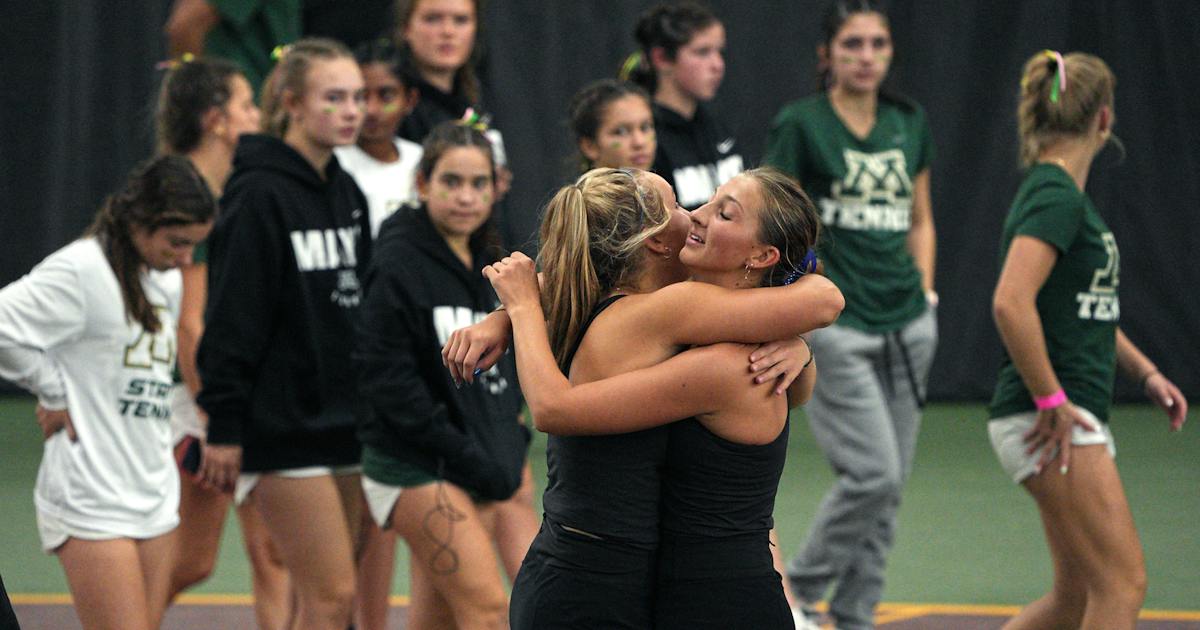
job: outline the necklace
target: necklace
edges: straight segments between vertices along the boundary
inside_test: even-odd
[[[1049,157],[1044,159],[1044,160],[1057,165],[1069,173],[1070,171],[1066,162],[1064,158],[1058,157]]]

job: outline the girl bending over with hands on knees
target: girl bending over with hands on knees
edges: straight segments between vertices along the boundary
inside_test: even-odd
[[[536,530],[536,518],[526,500],[528,529],[523,546],[504,558],[511,548],[499,542],[499,508],[512,497],[522,483],[529,432],[518,420],[521,399],[511,358],[484,372],[474,387],[458,387],[441,365],[440,349],[452,330],[481,319],[496,306],[496,298],[480,270],[502,256],[492,222],[494,169],[490,142],[475,126],[451,121],[437,125],[427,138],[417,176],[422,207],[403,209],[385,221],[364,283],[365,293],[356,360],[363,403],[358,434],[363,441],[364,491],[373,521],[403,537],[411,552],[411,596],[407,626],[416,630],[437,628],[484,629],[507,627],[507,596],[497,568],[497,550],[514,573]]]
[[[202,465],[206,482],[233,493],[238,504],[250,495],[290,576],[295,596],[291,627],[318,630],[344,630],[350,622],[355,586],[354,548],[361,516],[360,447],[355,435],[355,390],[349,345],[361,297],[358,276],[369,254],[366,202],[350,175],[342,170],[332,148],[354,142],[362,122],[363,80],[357,64],[344,46],[331,40],[305,39],[285,50],[263,89],[264,134],[241,137],[222,201],[223,211],[209,242],[210,280],[205,332],[197,352],[202,388],[197,400],[210,418]]]
[[[1118,292],[1120,259],[1116,241],[1084,190],[1093,159],[1113,136],[1115,78],[1103,60],[1089,54],[1042,51],[1027,61],[1022,75],[1017,115],[1021,161],[1028,169],[1004,225],[1001,273],[994,293],[993,313],[1006,353],[989,411],[988,433],[1004,471],[1032,495],[1041,515],[1054,567],[1053,589],[1004,625],[1009,630],[1063,627],[1118,630],[1134,628],[1146,587],[1144,557],[1114,460],[1115,448],[1108,421],[1116,367],[1141,384],[1148,398],[1167,413],[1173,431],[1183,427],[1188,401],[1120,329]]]
[[[174,531],[178,525],[179,477],[171,447],[170,402],[181,289],[179,266],[190,263],[193,247],[208,235],[217,206],[209,187],[187,158],[166,154],[135,168],[120,191],[108,198],[84,236],[49,256],[26,276],[0,290],[0,376],[31,390],[38,398],[37,416],[46,438],[34,493],[38,530],[44,550],[56,554],[62,564],[80,622],[85,630],[150,630],[158,627],[168,599]]]
[[[528,400],[537,428],[557,435],[589,435],[641,431],[667,424],[665,465],[662,478],[657,570],[653,585],[656,628],[791,628],[793,623],[779,574],[775,570],[769,542],[775,495],[786,455],[788,399],[773,394],[774,383],[751,384],[744,380],[746,345],[722,343],[690,349],[655,366],[572,386],[583,359],[581,350],[603,332],[603,314],[587,330],[569,382],[555,363],[531,260],[515,255],[485,270],[512,317],[519,371],[528,387]],[[810,249],[817,240],[818,222],[814,207],[795,182],[771,169],[757,169],[738,176],[719,188],[713,200],[692,213],[692,228],[681,259],[693,273],[693,284],[729,290],[780,285],[797,279],[817,266]],[[816,378],[810,355],[790,392],[798,403],[808,398]]]
[[[548,321],[555,361],[574,383],[584,383],[658,364],[689,346],[732,340],[744,343],[790,337],[832,322],[842,307],[841,293],[824,278],[810,274],[787,287],[741,291],[703,282],[679,282],[690,273],[680,262],[680,252],[694,219],[678,206],[666,181],[651,173],[597,168],[560,190],[547,207],[541,230],[540,255],[548,317],[540,322],[543,332]],[[659,540],[660,471],[667,459],[667,428],[645,424],[639,428],[614,426],[603,436],[551,429],[547,449],[549,482],[543,501],[546,517],[514,585],[510,620],[514,628],[612,627],[641,629],[653,625],[654,560]],[[688,247],[706,248],[714,254],[698,258],[700,266],[713,256],[727,256],[714,271],[732,285],[754,286],[780,254],[763,246],[751,252],[750,243],[722,238],[726,227],[749,219],[733,193],[700,220],[714,238],[707,244],[700,228]],[[507,314],[501,310],[473,330],[457,332],[442,353],[455,375],[468,380],[476,365],[489,365],[507,345]],[[802,340],[742,351],[738,371],[744,374],[743,388],[751,389],[755,380],[779,395],[784,392],[775,372],[783,372],[789,384],[810,356]],[[739,180],[737,185],[757,189],[754,179]],[[501,335],[484,329],[494,325],[506,331]],[[805,253],[788,252],[796,261]]]

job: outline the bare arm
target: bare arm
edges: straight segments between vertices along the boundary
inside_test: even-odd
[[[993,315],[1004,345],[1029,391],[1035,396],[1047,396],[1059,390],[1061,386],[1053,370],[1047,350],[1041,321],[1036,309],[1036,296],[1057,260],[1057,251],[1049,244],[1033,237],[1019,236],[1012,241],[993,298]]]
[[[785,287],[745,289],[734,290],[699,282],[676,283],[655,291],[639,306],[644,330],[651,334],[663,335],[668,343],[674,345],[705,345],[722,342],[759,343],[765,340],[785,339],[834,323],[844,306],[844,299],[839,289],[824,276],[810,274]]]
[[[183,288],[178,333],[178,367],[184,383],[193,398],[200,390],[200,379],[196,364],[196,352],[204,329],[203,314],[207,291],[207,263],[198,263],[182,267]]]
[[[1129,377],[1141,384],[1144,392],[1152,402],[1165,411],[1169,417],[1171,429],[1176,431],[1180,430],[1186,420],[1187,408],[1187,401],[1180,390],[1160,372],[1154,363],[1139,350],[1119,327],[1116,334],[1116,347],[1118,364]]]
[[[200,54],[204,53],[204,42],[209,31],[219,23],[220,17],[215,8],[204,0],[176,0],[164,29],[168,43],[168,54],[172,57],[177,57],[185,53]]]
[[[1056,263],[1058,254],[1052,245],[1031,236],[1017,236],[1010,245],[993,298],[993,314],[1001,337],[1010,357],[1027,388],[1034,397],[1045,397],[1061,390],[1061,385],[1053,369],[1046,346],[1042,324],[1036,308],[1037,294]],[[1056,446],[1062,457],[1059,470],[1065,474],[1069,465],[1069,455],[1073,425],[1079,424],[1090,430],[1095,429],[1069,401],[1055,408],[1039,411],[1034,429],[1025,435],[1029,452],[1044,449],[1037,469],[1052,461]]]
[[[930,187],[930,172],[928,168],[918,173],[914,182],[914,195],[912,209],[912,220],[907,240],[909,250],[921,275],[922,288],[928,296],[934,292],[934,281],[936,250],[936,234],[932,211]]]

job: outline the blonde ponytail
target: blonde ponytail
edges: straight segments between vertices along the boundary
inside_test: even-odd
[[[1026,168],[1036,162],[1041,150],[1059,138],[1085,134],[1091,121],[1101,107],[1113,105],[1115,77],[1106,63],[1096,56],[1077,52],[1061,55],[1053,51],[1044,50],[1034,55],[1024,64],[1017,115],[1021,165]]]
[[[559,190],[546,207],[540,231],[539,267],[543,270],[543,307],[546,312],[551,343],[556,359],[565,372],[569,367],[565,362],[578,341],[594,307],[603,296],[627,283],[641,271],[641,245],[645,240],[662,232],[670,222],[671,214],[663,205],[661,197],[643,173],[622,169],[600,168],[585,173],[575,183]]]

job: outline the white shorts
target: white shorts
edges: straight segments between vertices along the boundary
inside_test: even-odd
[[[1036,412],[1025,412],[993,419],[988,422],[988,432],[994,450],[1003,469],[1016,483],[1020,483],[1035,473],[1036,465],[1041,455],[1040,450],[1030,454],[1026,453],[1028,446],[1023,439],[1024,433],[1034,426],[1037,416]],[[1094,431],[1089,431],[1078,425],[1073,428],[1071,444],[1075,446],[1084,446],[1101,444],[1106,445],[1110,456],[1115,457],[1116,451],[1113,436],[1107,424],[1102,422],[1086,409],[1076,407],[1086,419],[1099,428]]]
[[[396,486],[380,483],[363,474],[361,481],[364,495],[370,514],[377,525],[382,529],[386,529],[390,526],[393,509],[404,488],[400,486]]]
[[[201,440],[205,440],[206,430],[198,413],[198,408],[190,392],[184,384],[178,383],[173,386],[170,399],[171,413],[172,444],[177,444],[187,436],[191,436]]]
[[[137,540],[154,538],[166,534],[175,528],[178,523],[177,519],[160,532],[148,531],[144,537],[134,537],[81,525],[71,524],[46,510],[35,507],[35,514],[39,537],[43,551],[49,554],[54,553],[70,538],[92,541],[114,540],[124,538],[133,538]]]
[[[240,506],[242,505],[264,475],[274,475],[286,478],[298,479],[325,476],[339,476],[362,473],[360,464],[345,466],[334,467],[324,466],[316,466],[257,473],[241,473],[238,477],[236,484],[234,496],[235,505]]]

